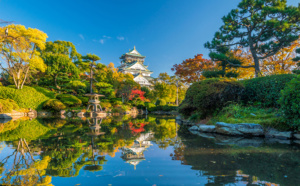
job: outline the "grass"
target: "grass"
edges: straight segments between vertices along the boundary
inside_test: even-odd
[[[282,122],[279,111],[273,108],[262,108],[251,106],[242,106],[238,104],[232,104],[222,109],[222,111],[217,114],[210,119],[207,124],[214,124],[217,122],[222,122],[234,124],[243,123],[254,123],[259,124],[266,128],[271,127],[276,128],[280,130],[286,130],[290,128],[286,125],[286,124]]]

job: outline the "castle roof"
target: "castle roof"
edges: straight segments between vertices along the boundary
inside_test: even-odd
[[[134,45],[134,48],[132,50],[128,50],[130,51],[124,54],[119,58],[121,58],[126,55],[132,56],[145,58],[146,56],[141,55],[136,49]]]

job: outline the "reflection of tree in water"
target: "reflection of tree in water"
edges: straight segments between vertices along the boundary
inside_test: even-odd
[[[175,143],[177,135],[177,131],[179,128],[176,123],[175,120],[176,119],[156,119],[156,124],[154,127],[154,133],[155,141],[158,145],[160,148],[165,149],[170,145],[175,145]]]
[[[0,165],[1,167],[1,174],[5,175],[1,180],[1,184],[14,185],[44,185],[44,186],[48,185],[52,185],[50,176],[45,176],[45,170],[47,167],[51,158],[48,156],[46,156],[41,160],[36,161],[33,156],[27,143],[25,139],[20,139],[18,142],[18,147],[13,152],[13,153],[2,160]],[[6,165],[8,161],[12,161],[13,158],[13,163],[9,169],[5,170],[3,165]]]
[[[51,161],[47,170],[47,174],[58,176],[65,177],[77,176],[82,168],[89,171],[97,171],[102,170],[102,164],[106,161],[105,157],[99,156],[95,139],[99,136],[105,134],[100,131],[102,119],[96,119],[92,118],[91,120],[87,120],[88,126],[89,127],[87,130],[82,128],[79,130],[72,130],[69,124],[66,131],[63,127],[55,136],[55,138],[50,138],[51,140],[50,144],[47,144],[46,150],[42,154],[42,156],[47,155],[52,157],[52,161]],[[76,131],[73,133],[67,133],[71,131]]]
[[[102,166],[106,161],[104,155],[109,155],[113,157],[122,148],[138,146],[148,148],[145,145],[151,146],[140,140],[141,136],[149,133],[156,136],[143,141],[155,141],[161,148],[165,148],[171,144],[176,144],[176,127],[175,120],[171,119],[157,119],[153,117],[132,119],[127,117],[121,118],[108,118],[101,120],[92,118],[86,121],[78,120],[71,118],[67,120],[57,119],[35,119],[31,121],[19,121],[16,125],[12,125],[11,130],[7,130],[3,127],[3,131],[0,135],[4,140],[8,140],[15,141],[11,144],[16,147],[19,144],[14,140],[22,136],[31,141],[29,145],[33,153],[40,155],[41,160],[45,165],[42,172],[46,175],[65,177],[78,176],[80,170],[93,171],[97,171],[102,170]],[[139,124],[133,127],[138,130],[133,131],[130,122]],[[139,157],[144,157],[143,153],[139,153]],[[142,130],[138,129],[142,126]]]
[[[203,138],[199,136],[183,133],[179,133],[180,138],[183,140],[174,146],[174,153],[171,154],[173,160],[179,160],[184,164],[191,165],[193,170],[199,170],[199,176],[203,176],[207,177],[207,185],[223,185],[235,183],[239,181],[250,184],[265,185],[276,183],[282,185],[296,185],[300,182],[300,178],[298,174],[300,171],[300,151],[299,147],[276,144],[265,144],[260,147],[241,147],[229,145],[219,145],[215,143],[213,139]]]

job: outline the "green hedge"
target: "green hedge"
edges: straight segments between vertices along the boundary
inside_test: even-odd
[[[244,103],[252,105],[252,104],[264,107],[280,107],[278,100],[280,98],[280,94],[281,90],[283,90],[287,83],[291,81],[292,79],[296,77],[296,75],[292,74],[284,74],[280,75],[275,75],[269,76],[250,79],[241,81],[243,83],[245,87],[245,91],[243,92],[242,99]]]
[[[165,100],[163,99],[157,99],[156,103],[154,104],[157,106],[163,106],[167,104]]]
[[[70,94],[60,94],[55,97],[62,102],[62,103],[68,107],[76,107],[81,105],[82,103],[82,101],[75,96],[74,96]]]
[[[62,102],[56,99],[50,99],[48,100],[43,104],[43,108],[48,110],[59,111],[65,109],[66,107]]]
[[[186,96],[179,109],[179,112],[188,116],[190,116],[194,111],[199,113],[202,119],[213,114],[217,111],[220,110],[230,102],[238,102],[244,90],[244,86],[241,83],[234,80],[228,79],[223,79],[211,78],[213,79],[208,79],[198,82],[193,83],[186,92]]]
[[[281,104],[281,108],[284,113],[284,117],[283,117],[285,121],[289,126],[294,127],[300,129],[300,74],[298,77],[290,81],[282,91],[281,94],[281,99],[280,97],[279,103]]]
[[[43,103],[49,99],[54,98],[54,93],[48,90],[41,87],[30,87],[24,86],[23,89],[17,89],[12,86],[4,87],[5,86],[0,86],[0,98],[13,100],[17,103],[19,107],[24,108],[31,108],[37,110],[41,110],[42,108]]]
[[[19,109],[19,107],[13,100],[9,99],[0,99],[0,113],[9,113],[13,110],[15,110]]]

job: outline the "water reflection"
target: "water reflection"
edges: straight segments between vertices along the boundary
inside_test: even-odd
[[[150,141],[150,140],[153,136],[153,133],[151,132],[147,132],[149,133],[142,134],[137,138],[135,140],[133,144],[129,146],[125,147],[127,146],[121,148],[122,150],[122,158],[128,163],[134,166],[134,170],[136,170],[136,166],[143,160],[145,160],[144,153],[145,150],[152,145]]]
[[[228,185],[232,184],[243,185],[298,185],[300,181],[300,155],[299,146],[283,144],[257,139],[242,140],[221,136],[217,137],[192,135],[179,127],[173,118],[161,118],[148,116],[147,118],[114,117],[106,118],[84,118],[80,120],[76,118],[63,119],[55,118],[11,121],[0,125],[0,138],[2,142],[2,150],[0,154],[1,162],[0,172],[1,176],[0,184],[27,185],[44,185],[95,184],[100,181],[104,184],[118,184],[139,185],[143,184],[172,185]],[[68,181],[64,183],[65,177],[69,177]]]

